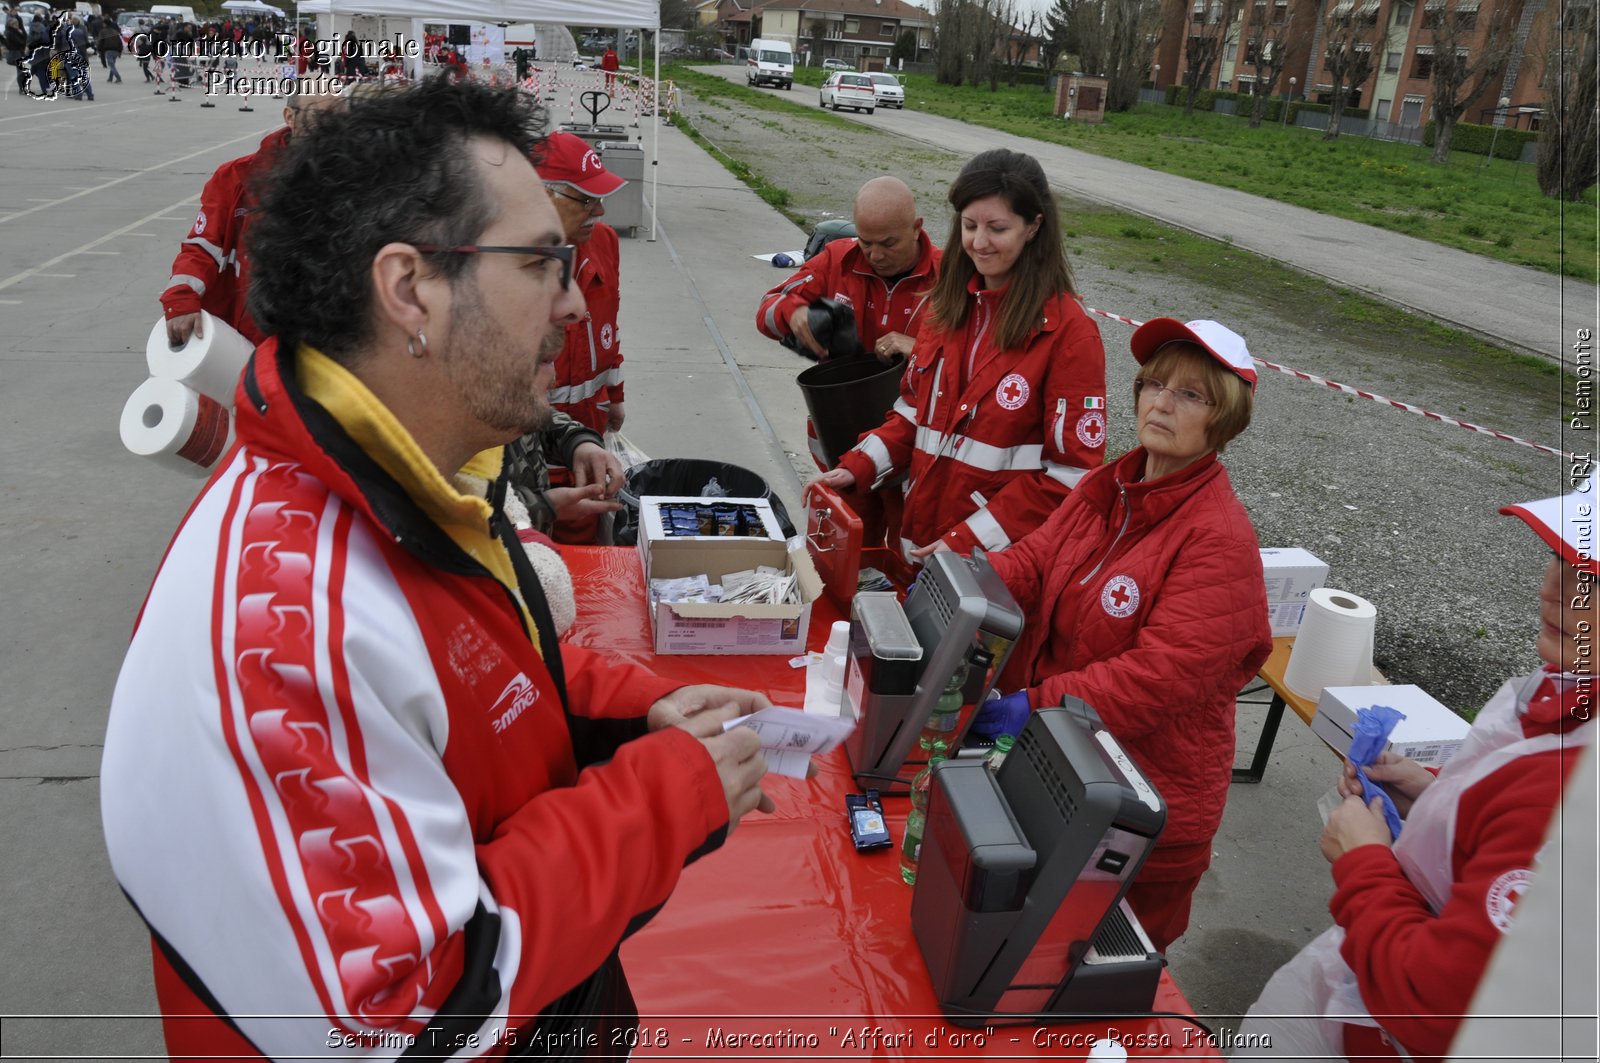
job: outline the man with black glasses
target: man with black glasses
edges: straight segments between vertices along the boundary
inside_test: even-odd
[[[616,950],[672,893],[683,865],[720,844],[745,812],[773,807],[759,789],[765,765],[755,733],[723,723],[766,702],[750,692],[675,684],[558,643],[543,594],[504,514],[503,446],[548,422],[546,362],[585,309],[560,219],[533,167],[543,117],[530,96],[473,83],[435,80],[357,98],[294,136],[263,183],[252,230],[251,314],[268,335],[243,375],[234,446],[176,533],[140,616],[111,704],[102,775],[102,813],[112,868],[152,934],[157,993],[173,1058],[476,1058],[486,1053],[536,1057],[609,1053],[636,1021]],[[487,498],[462,489],[470,478],[493,481]]]

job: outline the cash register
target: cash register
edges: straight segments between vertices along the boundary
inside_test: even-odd
[[[1068,696],[1061,707],[1036,710],[996,771],[980,760],[953,759],[936,765],[911,913],[913,931],[947,1017],[958,1024],[978,1026],[1140,1013],[1151,1009],[1164,958],[1156,952],[1123,897],[1167,819],[1165,803],[1088,705]]]

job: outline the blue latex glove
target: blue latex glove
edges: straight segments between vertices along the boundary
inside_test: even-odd
[[[991,695],[978,710],[971,727],[974,734],[986,740],[992,740],[1003,734],[1017,736],[1027,723],[1031,710],[1027,690],[1019,690],[1007,695]]]
[[[1389,706],[1375,705],[1357,710],[1348,757],[1356,767],[1356,773],[1363,789],[1363,801],[1369,805],[1374,798],[1381,798],[1385,819],[1393,839],[1397,839],[1402,829],[1402,821],[1394,803],[1386,791],[1369,779],[1364,768],[1374,763],[1384,750],[1390,735],[1399,721],[1406,718],[1404,714]]]

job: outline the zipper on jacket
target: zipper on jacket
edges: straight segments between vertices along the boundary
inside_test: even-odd
[[[592,315],[586,314],[585,319],[585,325],[591,356],[591,375],[598,372],[598,355],[594,332]]]
[[[1122,536],[1126,531],[1131,518],[1131,510],[1128,504],[1125,485],[1118,484],[1120,499],[1124,512],[1122,523],[1106,552],[1092,570],[1080,580],[1078,585],[1082,587],[1087,585],[1111,557]]]

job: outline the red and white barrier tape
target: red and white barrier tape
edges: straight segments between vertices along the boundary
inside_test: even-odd
[[[1314,383],[1447,424],[1571,460],[1575,457],[1572,453],[1527,440],[1496,430],[1480,426],[1410,404],[1365,391],[1309,373],[1252,356],[1256,363],[1286,375]],[[1087,312],[1137,328],[1144,323],[1121,315],[1086,307]]]

